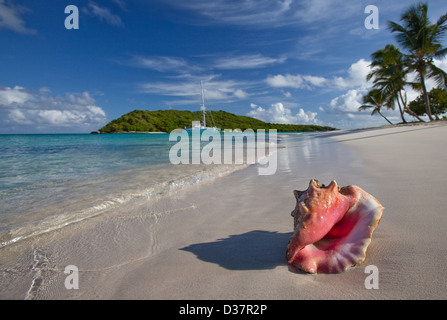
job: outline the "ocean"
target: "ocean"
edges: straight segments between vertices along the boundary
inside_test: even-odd
[[[169,141],[169,133],[134,134],[66,134],[0,135],[0,247],[83,220],[98,215],[132,201],[147,201],[195,184],[217,178],[246,167],[248,163],[209,165],[202,164],[188,165],[173,165],[169,158],[169,151],[176,141]]]

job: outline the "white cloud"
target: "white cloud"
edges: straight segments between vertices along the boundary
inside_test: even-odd
[[[291,92],[282,90],[283,91],[281,91],[286,98],[290,98],[292,96]]]
[[[141,92],[144,93],[157,94],[169,96],[195,96],[200,94],[200,89],[197,83],[183,82],[147,82],[139,85]]]
[[[113,2],[120,7],[123,11],[127,11],[126,5],[124,0],[112,0],[112,2]]]
[[[15,86],[14,88],[6,87],[2,89],[0,87],[0,106],[12,106],[16,105],[18,106],[22,105],[26,102],[32,100],[33,100],[33,96],[24,90],[24,88],[19,86]]]
[[[82,9],[83,12],[89,15],[95,16],[97,17],[102,21],[104,21],[112,25],[117,26],[123,26],[123,22],[119,16],[111,12],[109,8],[99,6],[96,2],[89,1],[88,6],[83,8]]]
[[[201,70],[201,68],[191,65],[184,59],[179,57],[159,56],[154,56],[146,57],[137,55],[132,58],[130,64],[134,66],[145,68],[162,72],[167,72],[169,71],[177,73],[183,73],[188,72],[194,70]]]
[[[141,92],[166,96],[177,97],[188,97],[192,99],[189,101],[169,101],[170,104],[183,104],[198,103],[201,93],[200,81],[203,80],[204,91],[206,100],[222,101],[229,102],[238,99],[242,100],[248,98],[249,94],[245,88],[249,86],[246,82],[229,80],[219,80],[220,75],[211,75],[206,77],[186,75],[175,80],[167,81],[150,82],[142,83],[139,86]]]
[[[235,96],[240,99],[245,99],[249,97],[248,93],[240,89],[237,89],[233,92],[234,96]]]
[[[27,119],[23,112],[18,109],[12,109],[9,113],[9,118],[14,122],[21,124],[32,124],[31,120]]]
[[[346,7],[346,0],[318,0],[306,1],[284,0],[241,0],[237,1],[219,0],[190,0],[186,1],[170,0],[163,0],[163,3],[167,4],[177,9],[189,11],[201,17],[189,20],[192,24],[225,24],[256,27],[268,27],[268,28],[299,24],[304,25],[309,28],[315,28],[316,23],[325,25],[333,23],[335,17],[341,17],[345,23],[347,18],[362,16],[364,7],[359,1],[351,1]]]
[[[349,1],[348,5],[346,0],[314,0],[310,1],[298,1],[299,5],[296,9],[295,18],[301,22],[306,24],[319,22],[322,23],[331,24],[335,23],[335,17],[344,21],[350,17],[359,15],[359,13],[363,13],[364,8],[359,1]],[[361,18],[365,19],[362,15]]]
[[[0,113],[6,114],[2,121],[3,131],[18,125],[25,125],[29,128],[34,129],[39,129],[45,131],[53,131],[62,128],[76,132],[81,132],[87,130],[96,129],[106,123],[106,115],[102,108],[96,105],[96,101],[88,92],[78,93],[70,93],[66,94],[65,98],[51,95],[48,87],[43,90],[32,91],[16,85],[14,88],[6,87],[0,87]]]
[[[71,93],[66,95],[69,102],[74,105],[83,105],[81,106],[88,105],[92,105],[95,103],[95,99],[91,97],[89,93],[88,92],[84,92],[80,94],[75,94]]]
[[[297,89],[311,89],[315,87],[325,87],[339,90],[343,90],[355,87],[366,88],[371,86],[371,83],[366,81],[366,76],[372,70],[369,66],[370,62],[363,59],[360,60],[352,64],[347,71],[347,75],[344,77],[334,77],[331,79],[318,76],[296,74],[298,75],[284,74],[286,75],[279,74],[274,76],[270,76],[265,80],[267,84],[273,87],[279,87],[283,88],[287,87]]]
[[[293,115],[291,110],[283,105],[283,103],[279,102],[271,105],[271,108],[265,109],[252,103],[251,106],[252,110],[246,115],[270,123],[293,124],[319,124],[320,122],[317,118],[318,114],[315,112],[305,111],[300,107],[298,114]]]
[[[303,76],[303,79],[314,86],[321,87],[326,85],[328,80],[323,77],[315,76],[306,75],[308,76]]]
[[[267,84],[273,87],[281,87],[300,88],[304,88],[305,86],[303,77],[300,75],[296,75],[296,76],[288,74],[284,75],[279,74],[274,76],[269,76],[266,80]]]
[[[361,90],[355,89],[350,89],[346,93],[331,100],[330,105],[332,111],[344,113],[357,113],[359,108],[362,104],[363,96],[366,92]]]
[[[228,57],[217,59],[214,64],[214,67],[218,69],[247,69],[260,68],[268,66],[274,64],[283,63],[287,58],[276,58],[266,57],[260,54],[252,54],[250,55],[244,55],[232,57]]]
[[[15,5],[12,1],[0,0],[0,29],[3,28],[9,29],[18,33],[25,34],[35,34],[36,30],[25,27],[25,22],[21,16],[25,12],[29,10],[24,7]]]
[[[255,25],[266,24],[272,26],[278,26],[298,22],[293,20],[291,6],[294,0],[281,0],[277,1],[267,0],[241,0],[236,3],[234,1],[220,0],[211,1],[207,0],[192,0],[186,1],[168,0],[163,1],[176,8],[183,10],[187,10],[195,13],[201,15],[201,19],[194,19],[193,24],[220,23],[239,25]]]
[[[328,83],[326,79],[322,77],[314,76],[307,75],[303,76],[299,74],[295,75],[288,74],[284,75],[279,74],[274,76],[270,76],[265,80],[267,84],[273,87],[283,88],[287,87],[297,89],[312,89],[312,87],[320,87]]]
[[[181,74],[189,72],[198,72],[211,69],[230,70],[263,68],[275,64],[283,63],[286,59],[285,57],[277,58],[267,57],[260,54],[249,54],[245,55],[220,57],[214,57],[205,63],[203,58],[201,64],[194,64],[182,57],[160,56],[150,56],[134,55],[130,62],[124,63],[129,65],[144,68],[155,70],[161,72],[171,72]]]
[[[371,70],[370,63],[372,62],[361,59],[351,65],[347,72],[347,77],[334,77],[332,81],[333,84],[336,88],[341,89],[358,88],[356,87],[364,88],[371,87],[371,83],[366,81],[366,77]]]

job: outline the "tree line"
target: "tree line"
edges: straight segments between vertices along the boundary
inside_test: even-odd
[[[447,29],[447,14],[442,15],[433,25],[427,15],[428,7],[427,3],[420,2],[405,9],[400,18],[401,24],[388,20],[388,28],[395,34],[395,38],[400,48],[392,44],[388,44],[383,48],[371,54],[371,71],[367,76],[368,81],[372,80],[374,86],[363,98],[363,104],[359,107],[359,111],[366,110],[372,110],[372,115],[377,114],[381,115],[388,123],[393,124],[382,112],[384,108],[394,110],[397,106],[403,123],[408,123],[404,116],[407,114],[423,122],[422,116],[426,115],[429,121],[438,120],[440,115],[447,112],[447,73],[434,64],[434,59],[443,58],[447,53],[447,48],[442,47],[442,39]],[[409,87],[419,91],[421,95],[415,100],[408,103],[406,89]],[[429,78],[435,82],[435,88],[428,92],[426,82]]]
[[[201,121],[203,112],[199,111],[161,110],[154,111],[142,110],[135,110],[110,122],[98,131],[105,133],[134,132],[170,132],[174,129],[190,127],[193,121]],[[221,111],[207,111],[207,123],[212,123],[212,125],[222,129],[238,129],[242,130],[251,129],[255,130],[262,129],[268,130],[275,129],[279,132],[310,131],[318,131],[335,130],[334,128],[326,126],[282,124],[267,123],[257,119],[246,116],[237,115],[220,110]]]

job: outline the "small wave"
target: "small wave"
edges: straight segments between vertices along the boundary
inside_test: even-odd
[[[42,252],[38,250],[34,250],[33,257],[34,263],[32,267],[32,271],[34,271],[34,275],[30,287],[25,296],[25,300],[33,300],[36,296],[39,290],[44,284],[44,274],[49,267],[49,260],[46,255]]]
[[[197,167],[193,172],[186,172],[183,176],[165,181],[159,182],[149,187],[142,189],[129,191],[110,199],[102,201],[82,210],[49,216],[40,221],[27,223],[4,232],[0,233],[0,248],[10,245],[29,238],[60,229],[64,227],[99,215],[121,206],[132,201],[136,201],[141,200],[145,201],[156,200],[163,197],[169,196],[182,189],[228,175],[234,172],[250,166],[244,163],[243,165],[221,165]]]

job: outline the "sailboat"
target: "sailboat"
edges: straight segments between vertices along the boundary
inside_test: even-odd
[[[211,130],[220,131],[220,128],[215,127],[207,127],[206,124],[206,118],[205,109],[206,111],[205,102],[203,85],[203,81],[201,81],[201,97],[202,101],[201,108],[203,117],[203,121],[202,122],[198,121],[193,121],[192,123],[192,127],[190,128],[186,128],[185,126],[185,130],[190,131],[195,129],[205,130]]]

